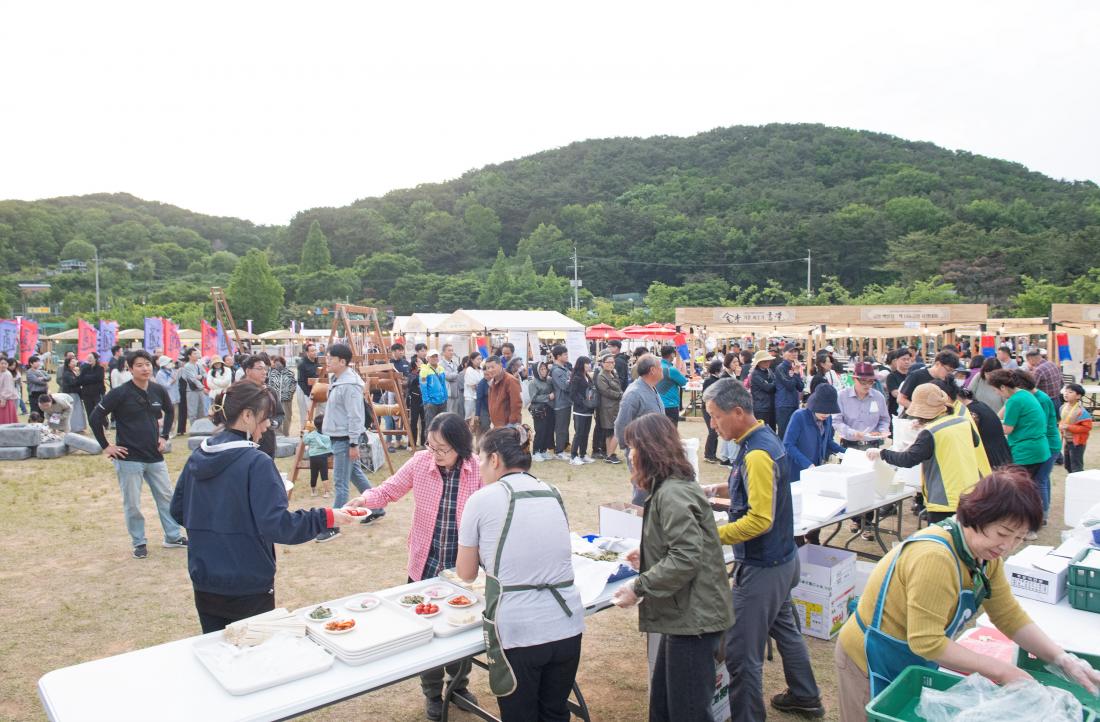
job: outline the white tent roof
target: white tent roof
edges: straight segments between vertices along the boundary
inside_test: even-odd
[[[558,312],[550,311],[484,310],[468,310],[460,309],[434,325],[430,330],[440,333],[477,333],[487,331],[559,331],[584,330],[584,325]]]
[[[394,316],[391,332],[395,334],[400,334],[404,332],[406,328],[406,325],[411,317],[412,316]]]
[[[429,333],[436,332],[439,323],[449,318],[449,314],[429,313],[416,313],[409,316],[403,327],[403,332],[408,333]]]
[[[263,341],[278,340],[291,340],[300,338],[298,334],[288,329],[276,329],[278,330],[269,331],[258,335],[256,338]]]

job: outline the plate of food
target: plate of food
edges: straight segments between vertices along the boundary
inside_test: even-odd
[[[434,585],[421,590],[420,593],[427,599],[444,599],[450,596],[455,592],[454,588],[446,585]]]
[[[472,606],[477,603],[477,597],[471,593],[467,593],[463,594],[459,594],[447,600],[448,605],[454,608],[463,608]]]
[[[370,509],[358,507],[345,507],[340,510],[354,517],[364,517],[368,516],[372,513]]]
[[[326,633],[333,634],[345,634],[350,632],[355,628],[356,624],[355,620],[348,618],[331,621],[325,624],[323,628]]]
[[[461,627],[473,624],[479,620],[480,616],[477,612],[469,611],[449,613],[446,618],[447,623],[456,627]]]
[[[410,608],[418,615],[425,618],[430,618],[439,614],[441,610],[439,606],[430,602],[425,602]]]
[[[302,614],[308,621],[319,622],[325,622],[331,620],[335,617],[334,611],[330,608],[319,604],[318,606],[307,610],[303,610]]]
[[[362,612],[369,611],[378,607],[381,603],[381,599],[372,595],[366,595],[353,598],[344,603],[346,608],[354,612]]]
[[[399,598],[399,602],[402,606],[409,607],[414,607],[419,604],[423,604],[426,600],[422,594],[406,594]]]

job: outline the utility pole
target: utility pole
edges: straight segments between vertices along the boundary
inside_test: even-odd
[[[99,266],[98,249],[96,246],[94,258],[95,266],[95,290],[96,310],[96,314],[100,315],[100,295],[99,272]]]
[[[807,264],[806,277],[806,297],[812,297],[811,278],[812,252],[812,249],[808,249],[806,260]]]
[[[578,273],[578,258],[576,245],[574,245],[573,261],[574,267],[574,278],[570,284],[573,289],[573,308],[579,308],[579,288],[581,284]]]

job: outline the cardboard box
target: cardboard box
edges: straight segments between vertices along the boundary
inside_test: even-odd
[[[1031,545],[1005,561],[1005,573],[1014,595],[1056,605],[1065,595],[1068,573],[1069,559],[1051,554],[1053,547],[1040,545]]]
[[[798,586],[806,591],[825,595],[831,600],[843,594],[850,594],[854,586],[857,554],[846,550],[808,544],[799,548],[798,553],[800,565],[800,580]]]
[[[830,639],[836,635],[847,619],[848,615],[848,602],[851,596],[851,589],[835,597],[830,597],[824,594],[810,591],[800,586],[792,590],[791,596],[801,625],[803,634],[826,640]]]
[[[803,470],[800,477],[805,492],[844,500],[846,512],[873,506],[876,497],[875,490],[875,482],[876,474],[874,469],[862,469],[833,464],[828,464]]]
[[[598,510],[599,528],[599,536],[609,536],[640,540],[642,532],[642,522],[643,508],[632,504],[621,502],[613,502],[601,505]]]

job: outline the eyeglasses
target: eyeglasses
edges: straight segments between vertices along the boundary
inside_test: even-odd
[[[453,452],[453,449],[450,447],[438,447],[428,444],[428,449],[435,455],[440,456],[448,454]]]
[[[868,378],[856,378],[855,380],[862,385],[872,386],[876,380]]]

